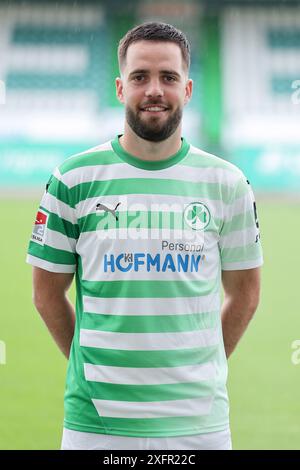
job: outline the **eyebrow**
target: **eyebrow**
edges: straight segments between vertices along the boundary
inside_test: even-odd
[[[145,74],[149,73],[149,70],[143,69],[137,69],[133,71],[129,74],[129,78],[130,77],[137,74]],[[179,75],[176,71],[170,70],[161,70],[160,73],[162,74],[166,74],[173,75],[179,78],[180,78],[180,73]]]

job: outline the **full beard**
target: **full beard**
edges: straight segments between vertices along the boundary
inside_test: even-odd
[[[140,112],[135,113],[130,107],[126,107],[126,120],[131,129],[141,138],[148,141],[156,142],[160,142],[165,140],[169,137],[175,132],[179,125],[182,119],[182,108],[178,107],[168,118],[162,125],[156,117],[151,118],[146,122],[140,118]]]

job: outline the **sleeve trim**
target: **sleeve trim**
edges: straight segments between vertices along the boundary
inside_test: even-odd
[[[75,273],[76,269],[76,265],[55,264],[34,256],[28,254],[26,258],[27,263],[32,265],[46,270],[51,272],[62,273]]]
[[[251,269],[262,266],[263,264],[263,259],[262,257],[255,260],[247,261],[236,262],[228,263],[224,263],[221,268],[223,272],[224,271],[237,270]]]

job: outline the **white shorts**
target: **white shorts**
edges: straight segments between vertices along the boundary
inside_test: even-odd
[[[91,433],[75,431],[64,428],[61,447],[61,450],[155,450],[232,450],[230,429],[228,428],[224,431],[193,435],[170,437],[133,437],[113,435]]]

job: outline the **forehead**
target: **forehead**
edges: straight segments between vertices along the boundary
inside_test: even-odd
[[[180,47],[176,43],[165,41],[156,41],[143,40],[132,43],[128,48],[125,65],[125,69],[128,74],[134,69],[137,68],[139,69],[154,70],[158,69],[163,70],[175,69],[178,73],[182,72],[183,66],[183,61]]]

